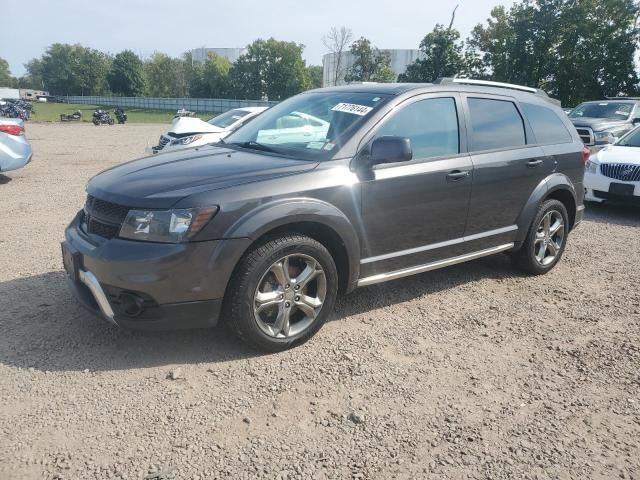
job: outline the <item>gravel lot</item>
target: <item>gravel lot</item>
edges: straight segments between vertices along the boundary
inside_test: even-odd
[[[530,278],[517,274],[503,255],[360,290],[340,300],[334,317],[311,342],[291,351],[267,356],[256,354],[239,343],[225,330],[154,333],[119,331],[93,318],[78,306],[66,288],[59,250],[64,228],[83,203],[87,178],[105,168],[140,155],[147,141],[157,140],[163,125],[112,126],[29,124],[27,132],[35,151],[34,161],[21,171],[0,175],[0,205],[2,209],[0,288],[0,479],[97,479],[322,478],[579,479],[640,478],[640,209],[589,205],[584,223],[571,235],[564,259],[547,277]]]

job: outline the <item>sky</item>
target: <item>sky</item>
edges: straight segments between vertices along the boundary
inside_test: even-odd
[[[11,15],[13,9],[16,17],[25,21],[3,21],[0,30],[0,56],[8,61],[13,76],[21,76],[25,72],[23,63],[40,56],[51,43],[76,43],[114,54],[129,48],[144,58],[157,50],[175,56],[197,47],[244,47],[255,39],[273,37],[279,40],[294,41],[305,45],[303,56],[309,65],[322,65],[322,56],[326,51],[321,39],[332,26],[346,26],[352,29],[355,38],[366,37],[378,48],[417,48],[421,40],[437,23],[448,24],[453,8],[459,3],[455,24],[464,39],[476,24],[486,21],[493,7],[500,4],[510,6],[514,0],[308,0],[208,0],[110,0],[106,1],[68,0],[24,0],[18,3],[13,0],[0,0],[0,18]]]

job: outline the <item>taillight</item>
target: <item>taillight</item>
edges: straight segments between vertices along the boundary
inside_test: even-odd
[[[591,152],[589,148],[585,146],[584,146],[581,153],[582,153],[582,159],[584,164],[586,164],[590,157]]]
[[[0,132],[16,136],[24,135],[24,129],[22,126],[9,124],[10,125],[4,124],[0,124]]]

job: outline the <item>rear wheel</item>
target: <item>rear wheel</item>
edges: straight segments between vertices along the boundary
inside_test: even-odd
[[[333,309],[337,295],[338,277],[334,261],[327,249],[320,242],[302,235],[290,234],[269,239],[249,252],[240,262],[229,285],[225,308],[226,317],[233,330],[244,340],[253,346],[266,351],[280,351],[305,342],[319,330]]]
[[[562,202],[553,199],[545,201],[541,204],[534,218],[524,243],[520,249],[512,257],[516,266],[526,273],[537,275],[544,274],[553,268],[561,258],[565,248],[569,230],[569,224],[567,210]]]

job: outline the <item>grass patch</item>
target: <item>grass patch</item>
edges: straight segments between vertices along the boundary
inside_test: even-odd
[[[50,122],[60,122],[60,114],[71,114],[77,110],[81,110],[83,122],[91,122],[93,113],[97,107],[95,105],[77,104],[51,103],[34,103],[31,119],[35,121]],[[157,110],[153,109],[125,108],[128,123],[160,123],[169,124],[173,119],[176,111]],[[216,115],[215,113],[196,112],[196,117],[207,120]],[[108,112],[115,119],[113,112],[116,107],[98,107]]]

